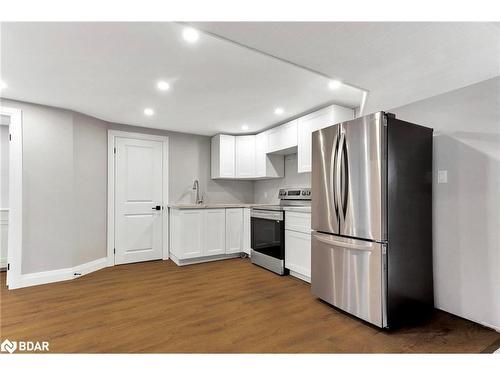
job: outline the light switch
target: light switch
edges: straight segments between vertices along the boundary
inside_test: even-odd
[[[446,184],[448,179],[447,178],[447,170],[438,170],[437,179],[438,184]]]

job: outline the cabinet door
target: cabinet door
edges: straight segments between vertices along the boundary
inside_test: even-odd
[[[205,226],[204,235],[204,245],[205,243],[204,252],[204,256],[209,256],[221,254],[225,254],[225,209],[205,209],[204,228]]]
[[[243,226],[243,208],[232,208],[230,209],[226,209],[226,254],[242,252]]]
[[[249,135],[247,136],[237,136],[235,142],[236,148],[236,178],[250,178],[255,177],[255,135]]]
[[[328,107],[304,116],[298,120],[298,147],[297,151],[298,165],[298,173],[311,172],[312,168],[311,164],[312,144],[312,132],[341,122],[353,119],[354,115],[354,111],[352,109],[334,105]]]
[[[297,146],[297,119],[271,129],[268,132],[268,152],[277,152],[285,150]]]
[[[267,132],[263,132],[256,135],[255,140],[255,177],[266,177],[267,152],[267,139],[268,135]]]
[[[307,234],[288,230],[285,230],[285,267],[303,276],[306,281],[310,281],[311,271],[311,234]]]
[[[179,215],[180,220],[178,228],[180,232],[179,234],[180,238],[177,242],[180,244],[180,252],[177,256],[181,259],[195,258],[203,256],[204,248],[204,210],[192,209],[194,210],[180,210]]]
[[[251,248],[251,225],[250,212],[250,208],[244,208],[243,211],[243,252],[250,254]]]
[[[220,135],[219,164],[220,162],[220,177],[225,178],[235,178],[235,137],[228,135]]]

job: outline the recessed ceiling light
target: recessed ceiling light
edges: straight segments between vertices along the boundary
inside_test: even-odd
[[[185,27],[182,33],[184,39],[189,43],[194,43],[198,41],[199,37],[199,33],[196,29],[189,27]]]
[[[144,114],[148,116],[153,116],[154,114],[154,110],[150,108],[145,108],[144,110]]]
[[[0,89],[2,89],[2,90],[7,88],[7,85],[4,81],[0,81]]]
[[[170,86],[171,85],[167,82],[163,81],[158,81],[157,84],[157,88],[162,91],[166,91],[169,90]]]
[[[276,115],[280,115],[284,113],[284,109],[280,107],[277,107],[274,111],[274,112]]]
[[[247,131],[245,130],[249,130],[249,126],[245,124],[241,126],[241,129]]]
[[[333,90],[339,89],[342,84],[342,82],[338,80],[331,80],[328,85],[329,88]]]

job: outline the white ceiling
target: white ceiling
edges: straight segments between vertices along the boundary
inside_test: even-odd
[[[393,108],[500,75],[500,29],[498,23],[440,23],[326,22],[322,23],[300,22],[295,23],[273,22],[210,22],[193,24],[199,28],[303,66],[310,68],[369,90],[366,112]]]
[[[183,26],[175,23],[1,23],[1,78],[9,86],[1,92],[3,97],[70,109],[110,121],[135,125],[208,135],[220,132],[242,133],[241,125],[248,124],[250,132],[255,132],[316,107],[329,103],[336,103],[354,107],[359,105],[363,91],[345,86],[335,92],[327,88],[328,79],[322,76],[210,35],[202,34],[197,44],[188,44],[181,37]],[[171,91],[159,93],[155,85],[159,78],[171,83]],[[151,118],[142,114],[145,107],[152,107],[156,113]],[[278,116],[273,113],[276,106],[285,108],[285,114]]]

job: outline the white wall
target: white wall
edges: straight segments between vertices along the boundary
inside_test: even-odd
[[[435,128],[434,145],[434,274],[436,307],[483,324],[493,326],[500,330],[500,76],[477,84],[391,110],[401,119]],[[448,170],[448,184],[436,184],[437,170]]]
[[[284,178],[279,179],[261,180],[255,182],[254,191],[254,201],[257,203],[266,203],[277,204],[279,203],[278,194],[280,188],[292,188],[296,187],[301,188],[307,188],[311,186],[311,173],[297,173],[297,154],[285,155],[285,169]]]
[[[242,202],[249,203],[253,201],[253,182],[243,181],[229,181],[215,182],[210,180],[210,137],[183,134],[110,123],[71,111],[17,101],[2,100],[2,105],[23,110],[23,249],[22,270],[23,274],[73,267],[106,256],[107,172],[107,129],[111,129],[168,135],[170,140],[170,202],[189,202],[192,198],[193,179],[199,179],[201,188],[210,202]]]

